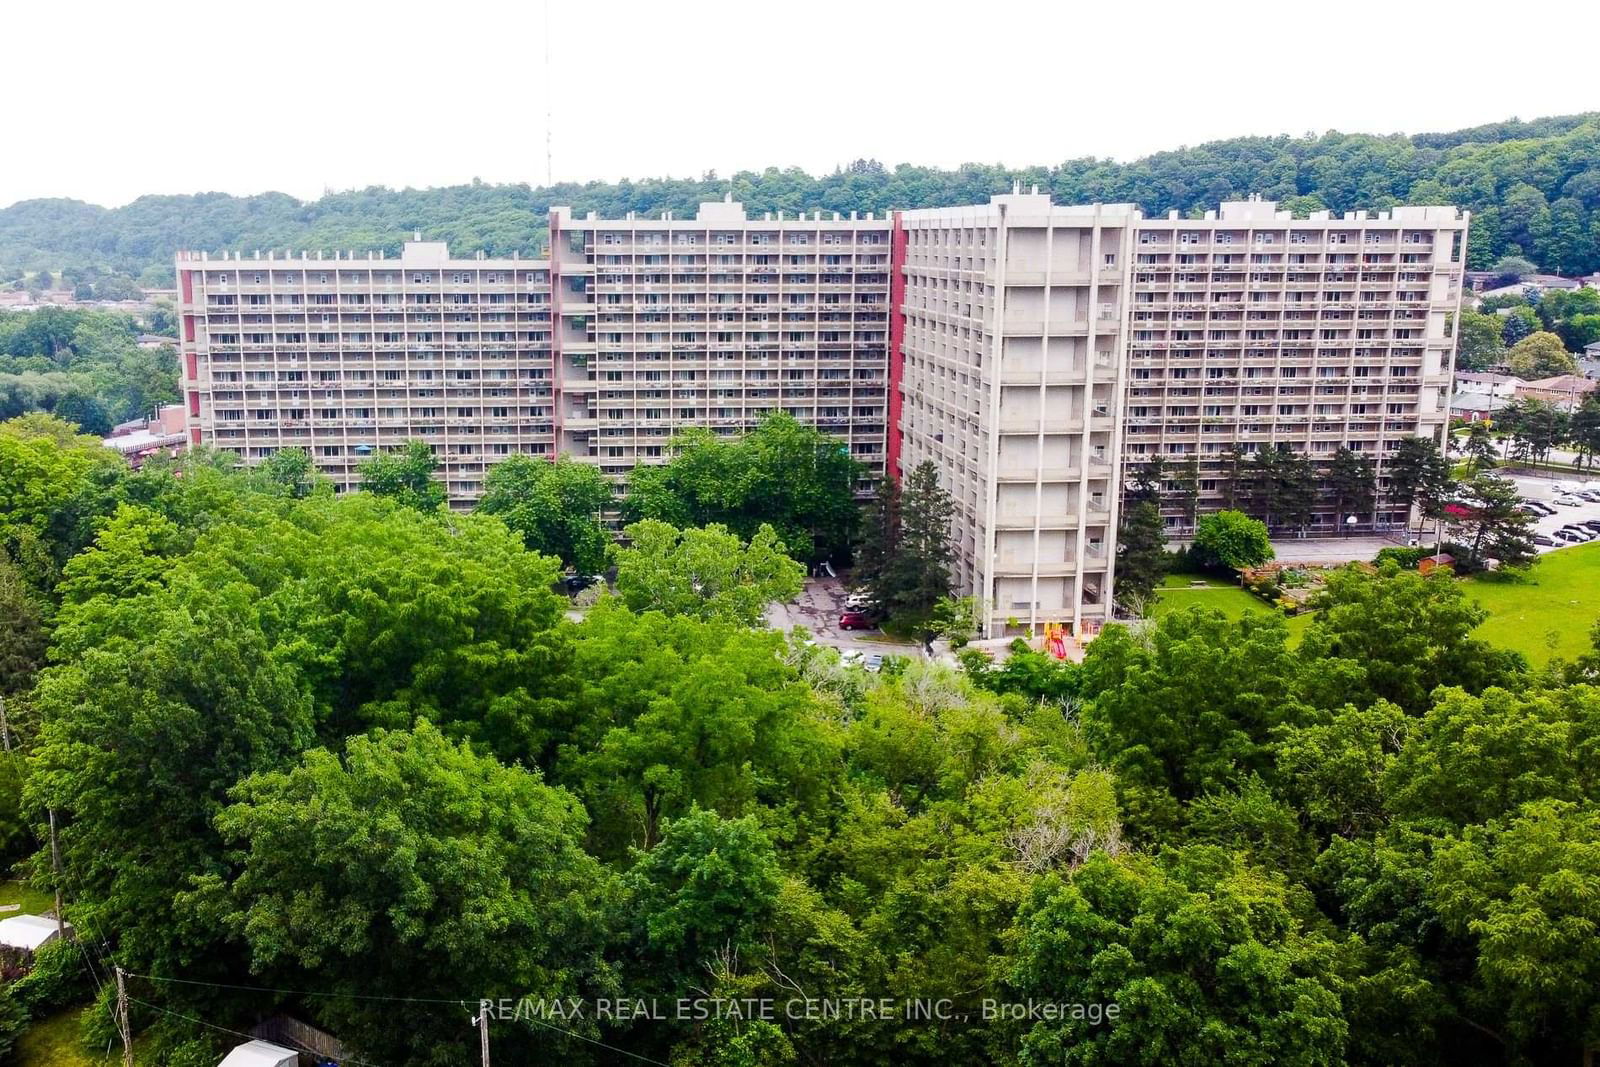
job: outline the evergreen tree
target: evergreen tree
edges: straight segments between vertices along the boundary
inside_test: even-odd
[[[1420,502],[1426,500],[1437,501],[1444,493],[1450,479],[1449,463],[1432,440],[1423,437],[1411,436],[1401,440],[1394,454],[1385,464],[1385,472],[1388,478],[1387,495],[1390,504],[1408,513]]]
[[[1128,504],[1133,505],[1148,501],[1159,505],[1161,486],[1164,469],[1164,461],[1158,456],[1147,461],[1134,465],[1131,470],[1131,481],[1127,494]]]
[[[1334,455],[1327,474],[1328,483],[1335,507],[1335,521],[1341,530],[1345,530],[1347,517],[1352,516],[1370,518],[1376,499],[1376,479],[1374,467],[1370,459],[1342,446]]]
[[[1476,421],[1470,427],[1462,450],[1475,469],[1481,471],[1493,467],[1499,457],[1489,424],[1484,421]]]
[[[1157,504],[1152,500],[1142,500],[1124,509],[1119,534],[1115,583],[1115,596],[1119,606],[1126,607],[1153,594],[1167,569],[1163,522]]]
[[[1282,444],[1277,447],[1276,470],[1277,477],[1275,493],[1280,520],[1286,525],[1301,531],[1311,523],[1317,496],[1317,483],[1316,470],[1308,457]]]
[[[899,536],[895,551],[889,559],[875,588],[879,602],[898,614],[919,619],[926,618],[937,602],[951,593],[949,565],[953,557],[950,541],[950,529],[955,507],[953,499],[938,483],[937,469],[931,461],[923,461],[907,476],[899,502]]]
[[[890,561],[895,558],[899,548],[900,530],[901,493],[899,480],[891,475],[878,484],[876,495],[864,506],[860,523],[861,537],[855,553],[853,576],[855,583],[871,592],[875,592],[885,577]]]
[[[1175,479],[1184,522],[1187,527],[1192,528],[1196,524],[1199,495],[1199,463],[1197,455],[1191,454],[1176,469]]]

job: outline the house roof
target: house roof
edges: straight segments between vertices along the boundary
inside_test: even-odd
[[[1588,392],[1596,388],[1600,383],[1579,375],[1565,374],[1528,382],[1526,388],[1549,391],[1568,392]]]
[[[1480,372],[1457,372],[1455,376],[1457,381],[1478,382],[1492,384],[1524,384],[1523,380],[1514,376]]]
[[[294,1050],[266,1041],[257,1039],[236,1047],[219,1063],[218,1067],[291,1067],[298,1062],[298,1053]]]
[[[58,933],[58,922],[54,919],[36,915],[15,915],[0,921],[0,946],[22,949],[32,951],[55,939]],[[65,929],[70,932],[72,928],[71,923],[65,923]]]

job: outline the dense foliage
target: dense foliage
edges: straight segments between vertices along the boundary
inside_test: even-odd
[[[176,350],[170,346],[146,349],[136,344],[142,326],[129,315],[103,311],[46,307],[36,311],[0,313],[0,420],[29,412],[48,412],[79,425],[84,432],[103,435],[118,422],[151,415],[157,407],[179,400]]]
[[[751,626],[745,587],[798,579],[769,528],[748,537],[645,520],[619,562],[619,589],[576,618],[550,586],[560,566],[494,515],[460,515],[366,492],[338,496],[284,468],[235,472],[201,451],[133,473],[102,465],[99,445],[39,416],[0,426],[0,589],[39,608],[6,663],[22,757],[20,789],[0,789],[0,816],[16,821],[38,885],[52,883],[42,812],[57,812],[68,915],[85,934],[77,961],[124,965],[134,997],[180,1016],[136,1013],[135,1024],[197,1062],[213,1033],[184,1019],[240,1030],[279,1010],[335,1030],[365,1062],[430,1065],[472,1063],[478,1045],[469,1021],[480,998],[576,998],[585,1015],[490,1022],[495,1062],[782,1064],[1402,1064],[1575,1062],[1600,1036],[1596,837],[1600,830],[1600,653],[1539,671],[1471,636],[1485,615],[1448,575],[1354,568],[1332,574],[1298,643],[1280,617],[1179,611],[1138,627],[1107,626],[1080,667],[1026,650],[997,665],[969,652],[965,672],[923,660],[872,675],[809,641]],[[775,1016],[678,1015],[678,998],[770,999]],[[80,996],[53,954],[25,1004]],[[665,1018],[597,1018],[599,998],[646,998]],[[889,1016],[804,1007],[891,997]],[[25,1026],[24,997],[7,993],[4,1035]],[[1061,1006],[1045,1015],[986,1010],[984,1004]],[[98,1051],[109,1036],[100,1010],[84,1014]],[[907,1018],[912,997],[941,1008]]]
[[[176,249],[241,250],[295,248],[396,250],[415,229],[427,239],[448,241],[458,253],[533,254],[544,245],[549,206],[557,203],[610,218],[670,211],[689,218],[698,203],[731,194],[753,211],[875,211],[980,203],[1020,179],[1067,203],[1134,202],[1151,214],[1197,211],[1256,192],[1298,211],[1383,209],[1397,203],[1456,203],[1474,211],[1469,261],[1484,270],[1508,253],[1526,256],[1547,270],[1571,273],[1600,269],[1600,117],[1589,113],[1410,136],[1330,133],[1305,137],[1243,137],[1164,152],[1128,163],[1088,158],[1019,169],[972,163],[953,171],[859,160],[826,176],[779,168],[715,177],[559,184],[549,188],[481,183],[428,190],[372,188],[333,193],[308,203],[277,192],[239,198],[219,193],[146,196],[115,210],[63,199],[26,201],[0,210],[0,279],[75,264],[103,265],[138,275],[147,269],[169,272]]]

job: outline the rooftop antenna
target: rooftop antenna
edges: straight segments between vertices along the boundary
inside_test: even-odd
[[[549,0],[544,1],[544,67],[547,109],[546,120],[546,188],[553,186],[552,119],[553,106],[551,92],[551,85]]]

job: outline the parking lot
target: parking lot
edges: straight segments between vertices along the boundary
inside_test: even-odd
[[[844,650],[856,650],[865,654],[878,653],[904,655],[921,655],[918,646],[897,641],[876,629],[841,631],[838,624],[847,593],[839,579],[807,579],[800,595],[795,601],[770,605],[767,615],[768,625],[785,632],[795,626],[804,626],[819,643]]]
[[[1564,495],[1563,490],[1575,488],[1600,492],[1600,479],[1584,479],[1576,477],[1560,477],[1553,479],[1525,476],[1513,476],[1513,480],[1523,498],[1548,504],[1556,508],[1556,515],[1536,517],[1534,527],[1536,533],[1551,538],[1556,530],[1569,523],[1600,519],[1600,502],[1586,502],[1577,506],[1563,506],[1555,503],[1557,498]],[[1537,545],[1538,552],[1548,552],[1571,546],[1558,540],[1555,546]]]

